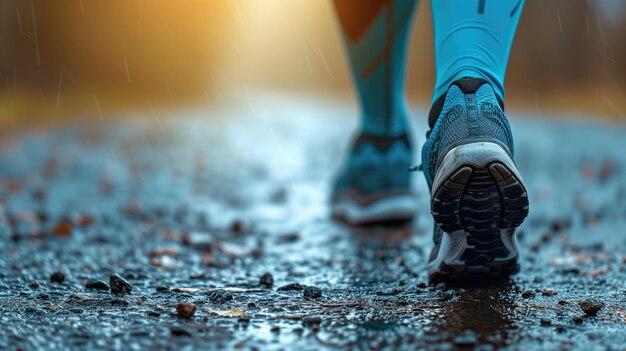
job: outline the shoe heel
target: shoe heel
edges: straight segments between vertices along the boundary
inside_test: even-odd
[[[434,220],[447,235],[465,236],[465,246],[461,252],[457,248],[454,254],[443,252],[442,262],[462,269],[455,269],[456,274],[481,273],[488,272],[492,275],[508,275],[518,270],[517,259],[517,249],[514,236],[515,228],[521,225],[528,213],[528,200],[527,193],[516,167],[508,153],[498,144],[486,142],[480,142],[458,146],[449,151],[442,161],[435,176],[431,201],[431,210]]]
[[[479,142],[458,146],[448,152],[442,161],[434,180],[431,201],[431,210],[436,223],[440,225],[443,231],[449,233],[460,230],[470,231],[487,226],[497,229],[513,229],[521,225],[528,213],[528,196],[520,175],[511,158],[505,150],[498,144],[487,142]]]

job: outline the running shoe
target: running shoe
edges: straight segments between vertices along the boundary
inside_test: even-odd
[[[452,84],[445,95],[434,103],[430,113],[430,120],[435,122],[422,149],[422,167],[431,195],[431,212],[435,221],[434,240],[435,244],[427,266],[430,281],[469,280],[490,280],[509,276],[519,270],[517,241],[514,232],[527,216],[529,206],[526,188],[513,159],[514,149],[511,129],[503,111],[503,104],[489,83],[482,79],[464,78]]]
[[[334,217],[342,220],[351,225],[361,225],[394,221],[408,221],[413,218],[416,207],[415,197],[411,190],[410,181],[411,174],[408,170],[411,164],[413,155],[411,145],[407,134],[396,136],[380,136],[361,133],[353,143],[346,162],[335,184],[331,200],[331,209]]]

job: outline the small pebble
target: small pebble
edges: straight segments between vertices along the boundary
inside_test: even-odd
[[[194,304],[182,302],[178,302],[176,306],[176,311],[179,316],[185,318],[189,318],[193,317],[194,314],[197,308],[198,307]]]
[[[267,289],[271,289],[273,285],[273,277],[271,273],[265,273],[260,277],[259,284],[259,285]]]
[[[243,230],[243,226],[241,222],[242,221],[236,220],[232,222],[231,227],[231,231],[235,233],[241,233]]]
[[[233,300],[233,294],[223,289],[216,289],[218,290],[211,291],[209,294],[209,298],[212,303],[219,304],[223,304],[229,301]]]
[[[318,299],[322,297],[322,292],[320,288],[313,286],[306,286],[304,289],[303,294],[304,298],[313,299]]]
[[[558,324],[556,325],[555,326],[555,331],[558,333],[562,333],[568,330],[567,326],[566,326],[562,324]]]
[[[542,295],[545,296],[553,296],[557,294],[557,291],[552,289],[543,289],[542,291]]]
[[[552,324],[552,321],[550,319],[546,318],[541,318],[540,323],[543,326],[548,326]]]
[[[130,294],[132,290],[132,285],[122,277],[119,275],[114,273],[110,275],[109,286],[110,284],[110,289],[112,294]]]
[[[276,290],[281,291],[296,291],[303,290],[304,288],[304,286],[300,284],[296,283],[292,283],[280,287]]]
[[[521,296],[524,298],[533,298],[535,296],[535,292],[531,290],[527,290],[523,292]]]
[[[191,274],[190,277],[190,279],[203,279],[207,276],[206,275],[204,272],[200,272],[200,273]]]
[[[395,301],[395,304],[399,306],[407,306],[411,303],[405,299],[400,298]]]
[[[129,302],[126,300],[122,298],[119,298],[115,297],[110,299],[112,300],[110,301],[112,305],[118,305],[125,306],[129,305]]]
[[[399,294],[403,292],[403,289],[398,287],[395,287],[391,289],[381,290],[374,292],[378,295],[383,296],[390,296]]]
[[[159,285],[155,287],[155,290],[158,292],[162,292],[169,291],[169,288],[167,286]]]
[[[590,316],[596,316],[600,309],[604,307],[605,303],[597,299],[593,298],[590,298],[579,301],[579,305],[582,311],[586,314]]]
[[[111,294],[119,294],[121,295],[130,294],[133,289],[133,287],[127,280],[123,278],[117,273],[113,273],[109,278],[109,284],[111,288]]]
[[[96,279],[89,279],[85,284],[85,288],[87,289],[100,290],[108,290],[110,289],[109,285],[104,282],[104,281]]]
[[[170,326],[170,331],[172,335],[177,336],[181,336],[190,337],[193,335],[188,330],[183,328],[184,327],[176,326]]]
[[[278,238],[278,242],[280,243],[287,244],[296,242],[299,238],[299,234],[297,233],[287,233],[289,234],[282,235],[282,236]]]
[[[50,279],[51,282],[59,283],[63,283],[65,280],[65,274],[62,272],[58,271],[51,274]]]

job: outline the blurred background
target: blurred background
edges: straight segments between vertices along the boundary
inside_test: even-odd
[[[62,0],[3,0],[0,5],[0,126],[5,130],[40,122],[128,115],[129,111],[148,113],[151,109],[190,106],[233,104],[269,92],[354,98],[336,18],[331,0],[193,0],[179,1],[157,0]],[[506,83],[508,108],[558,116],[626,121],[626,0],[527,0],[511,56]],[[428,110],[434,78],[430,1],[421,1],[414,21],[406,96],[412,105]]]

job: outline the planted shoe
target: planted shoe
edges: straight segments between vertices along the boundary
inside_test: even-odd
[[[431,115],[436,121],[422,150],[422,166],[431,194],[431,211],[435,222],[434,247],[427,267],[429,280],[488,279],[507,277],[519,270],[517,242],[515,236],[515,229],[521,225],[528,213],[528,201],[527,192],[513,158],[514,149],[511,131],[500,102],[489,84],[482,79],[464,78],[452,84],[446,94],[433,105]]]

